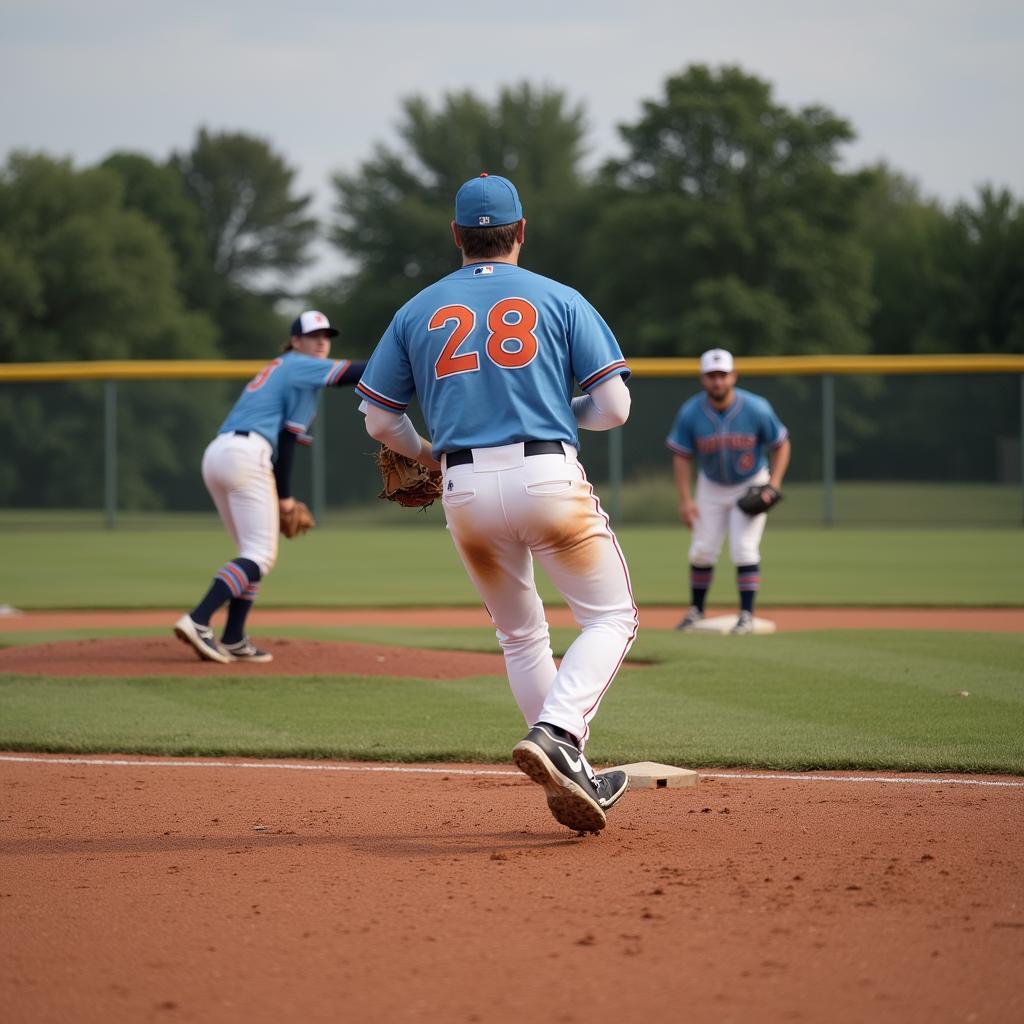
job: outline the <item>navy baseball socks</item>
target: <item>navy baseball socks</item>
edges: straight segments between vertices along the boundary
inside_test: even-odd
[[[245,622],[258,589],[262,571],[254,561],[241,557],[228,562],[220,569],[205,596],[190,614],[184,616],[175,623],[174,632],[182,642],[190,644],[201,659],[226,664],[238,661],[267,662],[272,661],[272,655],[257,648],[244,634]],[[222,641],[218,643],[209,624],[213,614],[229,601],[228,616]]]
[[[690,564],[691,606],[684,616],[676,626],[675,630],[685,632],[693,629],[695,625],[705,617],[704,610],[707,592],[710,587],[714,571],[714,566],[699,566]]]
[[[736,623],[730,631],[730,635],[748,635],[753,633],[753,612],[760,581],[760,569],[759,564],[737,566],[737,584],[740,600],[740,612]]]
[[[607,824],[606,813],[624,794],[628,786],[628,775],[619,769],[596,775],[572,736],[560,727],[540,722],[514,747],[512,758],[517,767],[533,781],[544,788],[550,811],[559,823],[580,832],[599,832]]]

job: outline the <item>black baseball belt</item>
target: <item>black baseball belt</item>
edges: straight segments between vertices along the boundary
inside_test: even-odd
[[[524,456],[531,456],[547,454],[564,454],[564,449],[562,441],[526,441],[524,445]],[[467,448],[445,453],[446,467],[473,463],[473,449]]]

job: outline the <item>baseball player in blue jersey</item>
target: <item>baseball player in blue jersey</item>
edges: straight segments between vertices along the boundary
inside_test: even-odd
[[[450,534],[468,573],[496,627],[511,688],[530,730],[512,753],[518,767],[545,790],[550,810],[559,822],[582,832],[604,828],[607,811],[626,791],[628,779],[622,770],[596,774],[582,754],[592,718],[634,639],[638,621],[625,559],[577,456],[579,427],[601,431],[623,424],[629,413],[628,370],[615,337],[595,309],[576,291],[517,266],[526,226],[517,190],[508,179],[484,174],[463,184],[456,197],[452,236],[462,255],[462,267],[419,293],[398,311],[380,341],[357,388],[370,435],[400,452],[443,471],[443,504]],[[572,610],[581,631],[556,668],[548,628],[534,579],[534,558],[544,568]],[[404,412],[415,393],[419,399],[431,441],[420,436]],[[576,383],[584,395],[571,398]]]
[[[704,617],[705,600],[726,532],[729,536],[731,561],[735,565],[741,610],[731,633],[740,635],[752,633],[754,605],[760,582],[760,544],[768,514],[748,515],[737,507],[737,501],[749,486],[768,483],[778,492],[789,463],[791,447],[787,430],[765,399],[738,387],[732,354],[722,349],[711,349],[700,357],[702,392],[684,403],[677,414],[665,443],[672,452],[680,518],[693,532],[689,551],[691,607],[676,628],[686,632]],[[695,497],[691,496],[691,479],[694,462],[698,470]]]
[[[238,555],[219,569],[211,586],[199,604],[175,623],[174,633],[193,648],[201,659],[222,663],[272,661],[272,655],[257,648],[245,634],[245,623],[262,580],[277,561],[279,518],[296,504],[289,485],[296,444],[312,444],[309,430],[315,416],[320,388],[357,383],[366,363],[328,359],[332,338],[339,333],[322,313],[314,310],[303,312],[293,323],[285,352],[262,368],[245,388],[203,455],[202,476],[223,523],[237,545]],[[226,603],[228,607],[226,624],[219,642],[210,626],[211,617]]]

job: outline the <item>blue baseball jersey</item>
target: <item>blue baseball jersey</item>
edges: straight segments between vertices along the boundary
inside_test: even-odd
[[[695,395],[682,405],[676,415],[666,443],[673,452],[696,460],[700,471],[713,482],[726,485],[741,483],[753,476],[767,465],[767,450],[779,447],[788,438],[788,432],[767,400],[744,389],[736,388],[734,402],[724,411],[716,410],[705,393]]]
[[[309,431],[316,414],[319,389],[337,383],[351,363],[346,360],[325,360],[290,351],[268,363],[247,385],[217,433],[239,430],[246,430],[258,433],[270,442],[276,455],[278,437],[283,429],[296,434],[300,443],[312,443]]]
[[[444,452],[476,447],[491,447],[529,440],[561,440],[578,447],[577,425],[570,404],[575,382],[585,392],[616,374],[628,377],[629,371],[613,333],[595,309],[575,290],[512,264],[471,263],[421,291],[398,311],[374,351],[356,390],[361,398],[390,411],[404,413],[414,394],[419,398],[435,458]]]

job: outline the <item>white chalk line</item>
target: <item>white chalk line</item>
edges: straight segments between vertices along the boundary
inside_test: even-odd
[[[0,755],[0,762],[118,767],[220,768],[362,773],[427,774],[490,777],[522,777],[519,771],[496,769],[472,769],[414,766],[311,764],[286,763],[270,761],[244,762],[181,760],[142,760],[72,757],[42,757],[22,755]],[[914,777],[871,775],[826,775],[795,773],[710,772],[698,770],[699,777],[729,780],[841,782],[848,783],[896,783],[916,785],[948,785],[1013,788],[1024,788],[1024,781],[978,779],[958,777]]]

